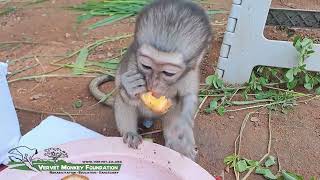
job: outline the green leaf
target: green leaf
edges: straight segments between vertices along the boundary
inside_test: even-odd
[[[233,154],[231,155],[230,155],[224,158],[224,164],[225,164],[231,167],[235,167],[236,163],[237,162],[239,157]]]
[[[313,84],[309,83],[305,83],[304,86],[307,90],[312,90],[313,88]]]
[[[269,156],[267,160],[265,162],[265,166],[268,167],[272,166],[272,165],[276,164],[276,158],[273,156]]]
[[[213,84],[213,82],[215,78],[214,75],[209,75],[211,76],[206,77],[205,83],[207,84],[205,85],[212,86]]]
[[[218,114],[221,116],[223,116],[225,114],[226,110],[224,106],[220,106],[217,110]]]
[[[84,14],[82,15],[77,17],[77,23],[82,23],[84,21],[89,19],[93,17],[93,15],[89,14]]]
[[[74,101],[73,103],[73,107],[76,108],[81,108],[83,105],[82,101],[78,99],[79,100]]]
[[[217,88],[221,88],[224,87],[224,83],[221,79],[217,78],[216,82]]]
[[[304,180],[304,178],[300,175],[298,175],[294,173],[283,170],[282,173],[282,177],[283,175],[284,180]]]
[[[320,95],[320,87],[319,87],[318,88],[317,87],[315,91],[317,95]]]
[[[245,160],[241,160],[237,162],[235,168],[236,166],[236,171],[241,173],[247,171],[249,168],[246,161]]]
[[[297,43],[300,43],[301,39],[301,37],[299,36],[295,36],[293,40],[293,45],[296,47],[298,44],[299,46],[302,45]]]
[[[296,87],[298,83],[299,82],[295,79],[294,81],[290,82],[287,83],[287,87],[288,89],[292,89]]]
[[[217,76],[219,75],[211,75],[207,77],[205,81],[207,85],[215,87],[217,89],[222,88],[224,86],[224,82]]]
[[[313,41],[312,40],[308,38],[304,38],[301,43],[302,47],[307,47],[313,44]]]
[[[263,86],[264,86],[268,83],[268,79],[267,79],[264,77],[260,77],[259,79],[259,83]]]
[[[85,48],[81,49],[79,54],[74,65],[73,70],[73,74],[78,75],[83,74],[83,68],[85,67],[85,63],[89,54],[89,52],[88,48]]]
[[[272,173],[270,169],[259,167],[257,167],[255,173],[258,174],[263,175],[266,179],[275,180],[278,178]]]
[[[291,69],[287,71],[286,75],[285,75],[289,82],[292,82],[294,79],[294,71],[295,70]]]
[[[210,103],[210,109],[211,109],[215,110],[218,106],[218,102],[216,100],[212,100]]]
[[[259,161],[253,160],[251,160],[245,159],[250,168],[254,168],[259,166]]]

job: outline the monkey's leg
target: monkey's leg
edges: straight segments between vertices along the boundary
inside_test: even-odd
[[[138,133],[137,131],[138,127],[138,122],[137,124],[138,119],[138,115],[135,106],[128,105],[128,104],[124,102],[122,98],[118,95],[115,100],[114,108],[115,114],[115,118],[118,129],[120,132],[123,138],[124,143],[127,143],[129,147],[137,149],[138,147],[142,142],[142,138]]]
[[[192,126],[187,122],[183,120],[181,120],[181,111],[179,110],[174,110],[172,111],[171,111],[162,118],[163,128],[164,137],[165,141],[165,146],[170,148],[184,155],[194,161],[195,161],[197,153],[197,149],[195,143],[194,135]]]

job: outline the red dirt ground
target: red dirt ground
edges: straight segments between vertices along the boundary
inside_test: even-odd
[[[82,0],[51,0],[37,5],[21,8],[14,13],[0,17],[0,42],[30,40],[40,43],[34,44],[25,44],[13,50],[0,51],[0,59],[7,59],[11,60],[27,56],[49,56],[64,55],[68,52],[78,49],[84,45],[107,36],[113,36],[125,33],[132,33],[134,25],[130,19],[85,33],[85,28],[88,24],[97,21],[93,19],[77,27],[76,22],[77,13],[60,7],[83,2]],[[118,136],[111,109],[102,105],[91,106],[98,102],[89,94],[88,87],[91,77],[86,78],[50,78],[21,81],[10,83],[10,88],[20,121],[21,128],[23,135],[36,126],[51,113],[44,112],[64,112],[83,115],[74,116],[75,121],[93,130],[108,136]],[[296,107],[289,114],[275,114],[272,118],[272,154],[279,157],[282,168],[296,172],[307,177],[314,175],[320,175],[320,114],[317,110],[320,106],[320,101],[314,100]],[[220,116],[213,114],[208,115],[200,111],[195,124],[196,139],[199,146],[199,158],[198,163],[213,175],[220,175],[224,170],[223,158],[234,152],[234,141],[238,134],[242,122],[245,116],[250,111],[241,111]],[[257,114],[258,122],[248,122],[243,141],[241,155],[251,159],[259,159],[266,153],[268,136],[266,115]],[[228,13],[216,15],[212,22],[215,32],[212,51],[202,64],[202,82],[207,75],[214,73]],[[39,61],[41,65],[10,78],[9,80],[50,71],[56,68],[49,63],[57,58],[51,57],[39,57],[18,61],[10,66],[10,72],[38,62]],[[100,47],[91,55],[89,59],[103,59],[108,56],[107,51],[114,55],[122,47],[126,47],[132,39],[121,40],[121,41],[107,44]],[[294,6],[295,8],[320,9],[315,1],[303,0],[311,4],[284,0],[273,2],[274,7]],[[286,40],[286,33],[273,28],[267,28],[265,33],[268,38]],[[213,9],[229,10],[232,1],[215,0]],[[298,30],[297,32],[320,39],[320,30],[305,31]],[[84,106],[78,109],[73,108],[72,103],[78,99],[82,100]],[[159,144],[163,141],[160,134],[151,135]],[[232,173],[225,172],[225,179],[235,179]],[[70,73],[69,69],[62,69],[54,74],[61,74]],[[22,109],[29,109],[37,111],[45,111],[42,113],[30,112]],[[104,90],[110,90],[113,84],[105,85]],[[253,176],[248,179],[263,179],[259,176]],[[35,101],[30,97],[40,96]],[[21,7],[21,3],[13,3],[13,4]],[[67,115],[61,117],[72,120]]]

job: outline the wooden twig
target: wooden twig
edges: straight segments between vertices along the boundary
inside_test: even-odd
[[[93,78],[97,76],[91,75],[81,76],[71,75],[55,74],[43,74],[45,75],[40,75],[28,76],[15,79],[7,81],[9,82],[7,83],[11,83],[24,80],[30,80],[40,78],[46,77],[47,78],[55,78],[59,77],[72,78]]]
[[[15,106],[15,109],[29,112],[39,114],[55,115],[62,116],[70,116],[68,115],[77,116],[91,116],[94,114],[68,114],[64,113],[52,112],[42,111],[34,110],[26,108],[18,107],[20,106]]]
[[[77,122],[70,113],[69,113],[62,108],[61,107],[61,111],[71,118],[72,121],[76,123]]]
[[[271,112],[273,111],[269,110],[268,125],[269,133],[269,137],[268,146],[267,153],[259,160],[259,164],[261,164],[269,155],[271,151],[272,136],[271,123]],[[255,168],[256,167],[254,167],[250,169],[242,179],[242,180],[246,180],[248,178]]]
[[[234,151],[234,155],[237,156],[238,156],[237,151],[238,148],[237,147],[238,142],[240,137],[240,135],[238,135],[234,143],[234,148],[235,146]],[[234,174],[236,178],[236,180],[239,180],[240,174],[236,169],[235,165],[233,168]]]
[[[278,168],[278,172],[281,172],[282,168],[280,162],[280,160],[278,152],[276,152],[277,156]]]
[[[310,96],[307,94],[302,96],[301,96],[287,99],[282,101],[272,102],[274,103],[263,104],[252,106],[242,108],[236,109],[226,110],[226,112],[234,112],[238,111],[251,109],[262,108],[269,106],[274,105],[282,104],[289,101],[296,100],[300,98],[306,97]]]
[[[35,67],[39,66],[39,64],[32,64],[34,65],[24,67],[24,68],[19,69],[13,72],[8,75],[8,78],[10,78],[18,74],[26,71]]]
[[[41,43],[29,41],[6,41],[4,42],[0,42],[0,44],[39,44]]]
[[[152,131],[139,134],[141,135],[141,136],[154,134],[159,133],[163,132],[161,131],[163,130],[156,130]]]
[[[204,98],[200,104],[194,116],[194,118],[195,120],[200,110],[206,101],[208,97],[207,95],[205,98],[204,96]]]

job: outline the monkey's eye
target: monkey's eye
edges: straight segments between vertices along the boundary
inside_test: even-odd
[[[166,71],[163,71],[161,72],[167,76],[171,77],[175,75],[175,73],[171,73]]]
[[[141,64],[143,68],[148,70],[153,69],[151,67],[144,64]]]

